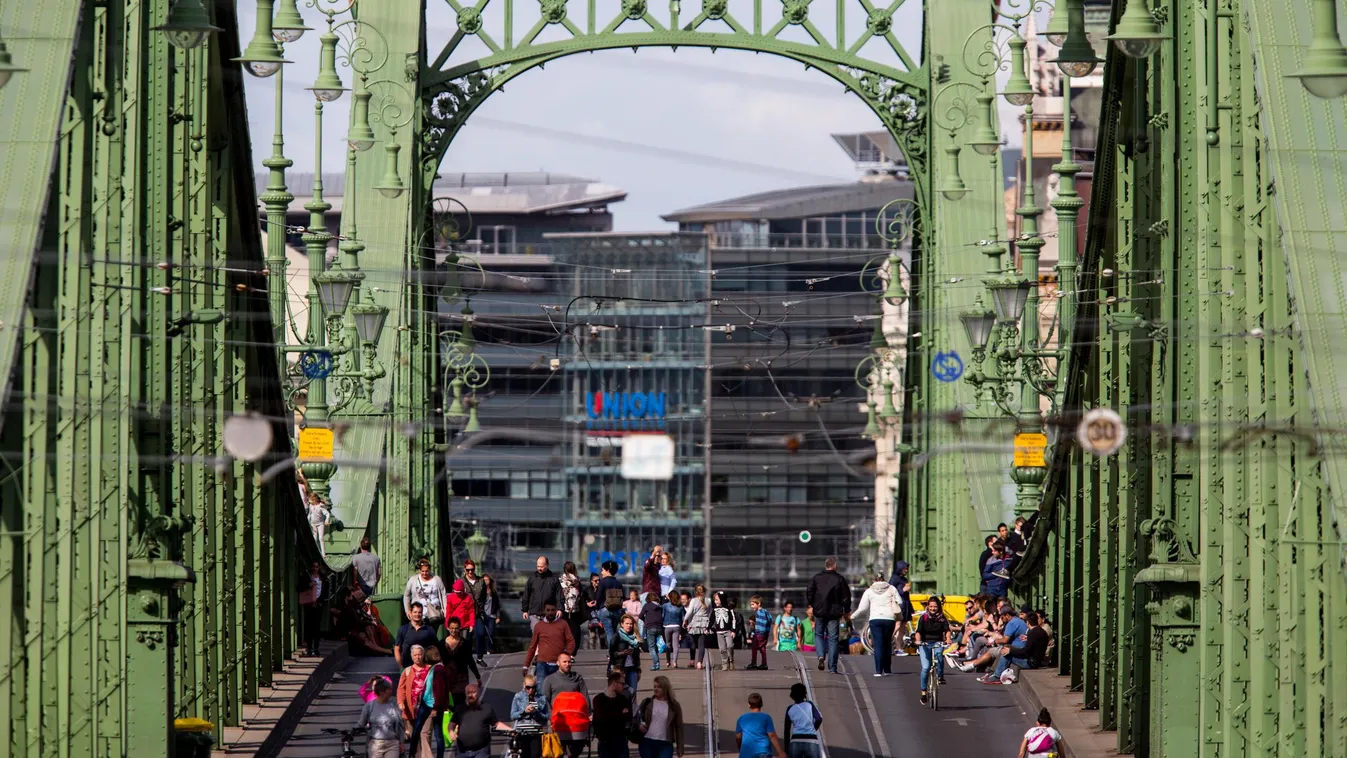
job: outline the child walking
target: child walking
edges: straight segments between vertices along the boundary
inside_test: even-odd
[[[717,638],[720,655],[722,671],[734,671],[734,659],[735,631],[739,614],[735,613],[722,592],[716,592],[713,596],[711,630]]]
[[[750,598],[750,609],[749,618],[751,625],[750,639],[751,643],[751,661],[745,670],[767,670],[767,646],[772,627],[773,617],[771,613],[764,609],[761,596],[755,595]],[[757,663],[761,655],[761,663]]]
[[[651,656],[651,671],[660,671],[660,656],[659,646],[663,639],[663,624],[664,614],[659,595],[653,592],[645,594],[645,603],[642,607],[640,617],[641,627],[643,631],[643,639]]]

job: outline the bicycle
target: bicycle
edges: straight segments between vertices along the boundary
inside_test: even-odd
[[[361,754],[356,752],[353,746],[354,737],[365,733],[366,729],[362,728],[354,729],[347,729],[325,728],[320,731],[327,734],[337,734],[341,736],[342,740],[342,751],[341,758],[360,758]]]
[[[928,696],[928,704],[932,711],[938,711],[938,693],[940,685],[939,681],[940,679],[938,666],[939,662],[939,654],[938,649],[944,647],[943,643],[928,643],[923,646],[929,650],[932,657],[931,667],[928,673],[928,688],[927,692]]]

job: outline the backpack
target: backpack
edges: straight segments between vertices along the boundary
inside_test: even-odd
[[[1043,754],[1048,752],[1056,747],[1056,740],[1054,739],[1053,730],[1049,727],[1035,726],[1029,730],[1025,737],[1027,744],[1029,754]]]
[[[568,614],[574,613],[578,605],[580,593],[578,580],[568,574],[563,576],[561,584],[562,589],[563,607],[563,611]]]
[[[554,696],[551,705],[551,724],[553,732],[562,735],[568,735],[568,739],[587,739],[590,728],[591,715],[589,702],[584,695],[578,692],[562,692]]]
[[[624,595],[622,588],[610,588],[605,591],[604,601],[606,609],[611,612],[621,612],[623,609]]]

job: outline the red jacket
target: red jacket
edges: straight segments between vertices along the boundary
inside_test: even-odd
[[[464,630],[472,630],[475,625],[475,602],[472,596],[467,593],[449,592],[446,597],[445,618],[446,628],[449,618],[458,618]]]
[[[642,570],[642,589],[640,601],[644,603],[648,594],[653,593],[657,596],[661,595],[661,588],[659,572],[661,567],[661,562],[652,556],[645,563]]]

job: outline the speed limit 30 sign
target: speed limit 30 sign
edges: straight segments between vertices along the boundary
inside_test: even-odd
[[[1082,448],[1095,455],[1102,457],[1111,455],[1117,451],[1126,440],[1127,429],[1120,415],[1111,409],[1102,408],[1092,410],[1085,414],[1077,430],[1077,439]]]

